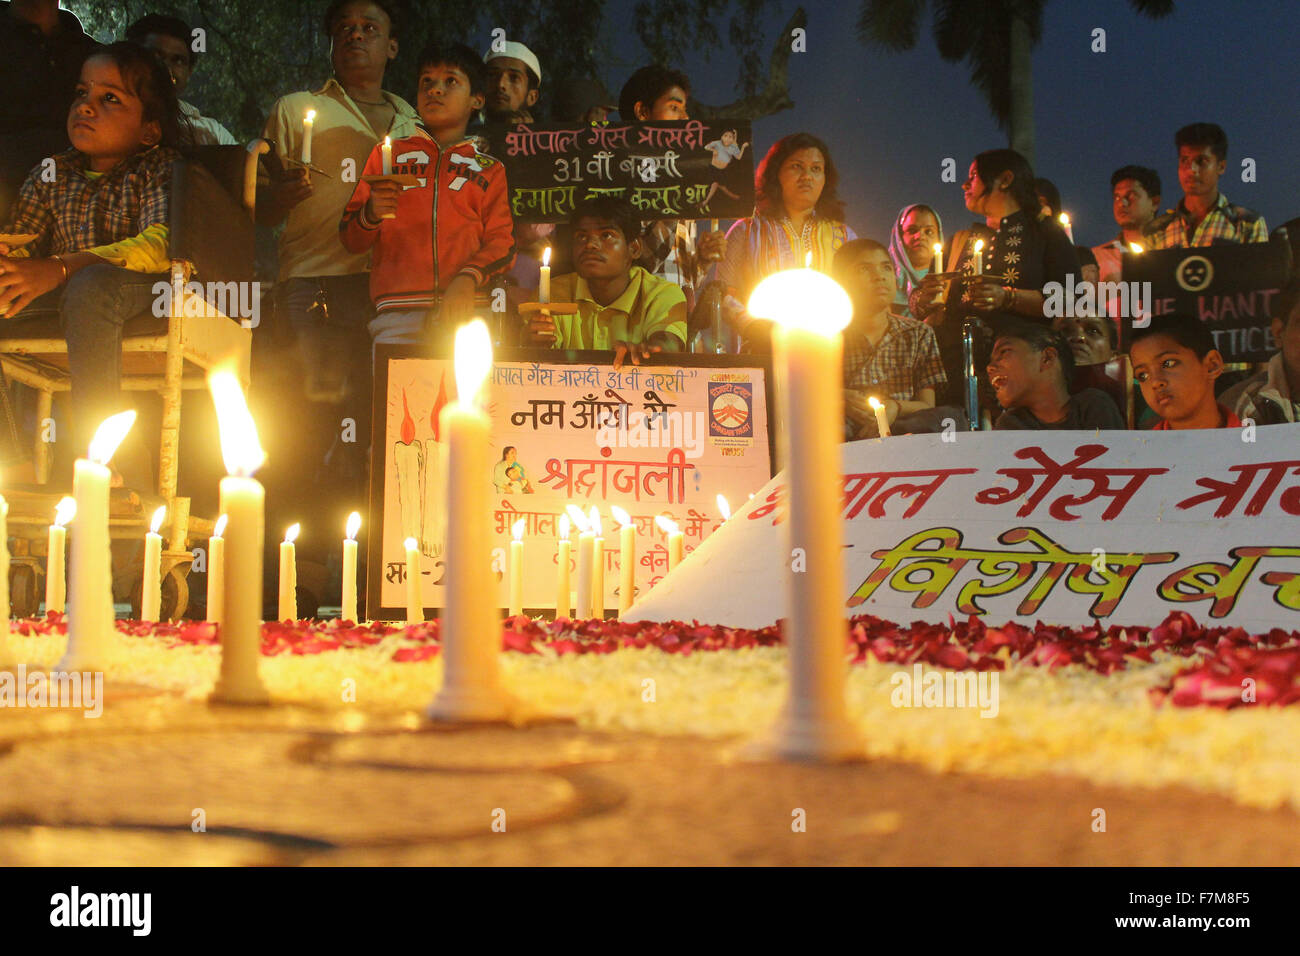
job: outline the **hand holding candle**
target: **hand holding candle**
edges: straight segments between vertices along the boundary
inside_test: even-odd
[[[295,523],[286,530],[285,537],[280,546],[278,618],[281,621],[297,621],[296,586],[296,549],[295,542],[300,530],[300,523]]]
[[[985,244],[983,239],[977,239],[974,244],[973,253],[973,266],[975,275],[981,275],[983,272],[983,249]]]
[[[391,175],[392,171],[392,157],[391,138],[386,135],[381,149],[382,163],[382,175]],[[392,211],[388,211],[381,214],[381,219],[390,220],[396,219],[396,213]]]
[[[314,123],[316,112],[314,109],[308,109],[305,113],[303,123],[303,135],[301,155],[301,162],[305,165],[311,165],[312,149],[312,139]]]
[[[358,548],[356,537],[361,525],[361,515],[354,511],[349,516],[346,527],[346,536],[343,543],[342,568],[341,615],[343,619],[358,624],[357,593],[357,564]]]
[[[621,617],[631,606],[635,595],[635,526],[627,512],[619,506],[611,506],[611,513],[620,526],[620,564],[619,613]]]
[[[547,246],[543,252],[542,261],[539,278],[538,301],[544,304],[550,302],[550,291],[551,269],[549,265],[551,254],[551,247]]]
[[[509,613],[512,617],[522,613],[523,576],[523,536],[527,521],[521,518],[512,524],[512,539],[510,549],[509,572]]]
[[[160,616],[161,588],[161,562],[162,536],[158,533],[166,514],[166,506],[160,506],[153,514],[150,531],[146,534],[141,602],[141,621],[156,622]]]
[[[1062,212],[1059,217],[1059,221],[1067,236],[1072,245],[1074,241],[1073,237],[1071,220],[1068,214],[1064,212]]]
[[[213,535],[209,539],[209,546],[207,558],[207,602],[206,621],[221,624],[223,617],[225,554],[225,540],[223,536],[228,519],[227,514],[221,514],[214,525]]]
[[[868,403],[873,410],[878,428],[879,437],[890,437],[891,435],[886,411],[884,406],[875,395],[868,397]]]
[[[45,600],[46,612],[53,611],[61,613],[65,611],[66,591],[65,559],[67,524],[75,517],[76,507],[75,499],[68,495],[61,499],[56,507],[54,522],[49,529],[46,575],[46,595]]]

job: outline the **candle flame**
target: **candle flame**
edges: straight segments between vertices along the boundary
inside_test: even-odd
[[[561,515],[559,522],[559,535],[560,539],[565,540],[569,539],[570,529],[570,521],[568,515]]]
[[[1063,211],[1059,216],[1059,221],[1063,227],[1069,228],[1071,222],[1070,218],[1068,214]]]
[[[360,528],[362,521],[360,513],[355,511],[350,514],[346,524],[346,533],[348,540],[355,540],[357,534]]]
[[[391,148],[391,137],[386,135],[384,139],[384,146]]]
[[[731,516],[731,509],[728,501],[724,495],[718,493],[716,500],[719,511],[724,521],[728,520]]]
[[[215,523],[213,534],[214,537],[222,537],[228,522],[228,514],[221,514]]]
[[[942,243],[935,243],[932,247],[936,257],[938,258],[942,256],[943,248]]]
[[[98,427],[90,444],[88,454],[89,459],[97,464],[104,465],[110,461],[136,419],[136,411],[130,410],[109,417]]]
[[[882,403],[873,395],[868,398],[868,403],[873,410],[879,410],[883,408]]]
[[[1131,251],[1134,253],[1142,253],[1145,251],[1143,246],[1133,241],[1130,245]]]
[[[579,533],[584,533],[588,531],[588,524],[587,519],[583,512],[576,505],[570,504],[566,506],[566,511],[573,523],[578,529]]]
[[[486,325],[482,319],[477,318],[456,329],[454,349],[454,373],[457,386],[458,400],[467,405],[474,404],[491,368],[493,359],[491,339]]]
[[[628,526],[633,523],[629,514],[625,510],[618,506],[610,506],[611,514],[616,521],[622,526]]]
[[[602,527],[599,513],[596,507],[592,506],[589,515],[589,521],[590,527],[596,536],[602,535]]]
[[[300,523],[294,523],[286,529],[284,541],[286,543],[294,543],[300,531]]]
[[[805,256],[805,269],[811,269],[812,265],[812,252],[810,249]]]
[[[545,247],[542,258],[542,265],[548,268],[551,256],[551,248],[549,245]]]
[[[978,239],[974,244],[974,252],[979,253],[981,252],[985,245],[984,240]]]
[[[852,302],[847,292],[830,277],[816,271],[791,269],[777,272],[767,276],[755,288],[748,301],[748,310],[753,317],[774,320],[789,328],[814,332],[830,338],[836,336],[848,325],[853,313]]]
[[[513,540],[521,542],[527,523],[526,519],[521,518],[514,523],[511,528],[512,532]]]
[[[656,525],[666,534],[673,534],[678,532],[678,526],[676,522],[666,516],[660,515],[655,518]]]
[[[150,529],[152,533],[157,534],[161,526],[166,514],[166,506],[164,505],[156,509],[152,517]]]
[[[265,461],[265,454],[258,439],[257,429],[238,379],[231,367],[227,365],[213,370],[209,375],[208,382],[217,413],[223,459],[228,474],[249,478]]]
[[[415,537],[407,537],[404,542],[404,547],[407,552],[414,551],[418,551],[419,543]]]
[[[305,114],[305,120],[308,122],[313,122],[316,116],[316,111],[313,109],[308,109]]]
[[[55,510],[54,524],[58,527],[64,527],[75,517],[76,509],[76,500],[70,496],[64,496],[58,503]]]

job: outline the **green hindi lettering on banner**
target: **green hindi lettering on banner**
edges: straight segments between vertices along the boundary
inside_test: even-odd
[[[627,198],[645,219],[735,219],[751,215],[754,207],[753,150],[749,121],[690,120],[654,123],[570,125],[499,125],[487,127],[488,152],[505,163],[511,212],[515,219],[530,222],[566,222],[578,202],[596,195],[615,195]]]

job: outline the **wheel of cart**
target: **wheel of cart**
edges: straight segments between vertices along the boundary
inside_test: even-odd
[[[158,319],[150,312],[127,319],[123,329],[121,389],[161,393],[163,410],[158,462],[158,495],[168,508],[164,535],[162,617],[182,617],[190,601],[186,578],[192,565],[191,542],[211,534],[214,521],[190,517],[188,498],[177,496],[182,395],[187,390],[206,390],[207,370],[230,362],[245,388],[249,385],[252,330],[230,316],[231,290],[254,280],[254,210],[257,158],[270,147],[261,139],[247,145],[202,147],[174,165],[169,210],[169,255],[171,262],[170,314]],[[60,493],[50,487],[50,444],[38,433],[34,449],[36,485],[2,489],[11,503],[11,600],[15,613],[35,613],[42,600],[47,533]],[[36,390],[36,421],[50,420],[54,393],[70,390],[67,346],[58,318],[6,321],[0,333],[0,363],[9,378]],[[138,611],[143,558],[143,539],[150,518],[137,495],[115,489],[110,505],[110,534],[114,543],[114,598]],[[221,291],[200,298],[192,293],[204,287]],[[232,300],[237,308],[243,298],[237,291]],[[75,535],[75,518],[68,534]]]

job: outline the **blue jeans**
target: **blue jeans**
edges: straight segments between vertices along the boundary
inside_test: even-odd
[[[169,275],[134,272],[106,262],[84,267],[71,276],[65,285],[39,297],[13,318],[19,320],[54,314],[59,316],[67,343],[71,383],[69,402],[72,414],[73,447],[82,455],[100,423],[109,416],[125,409],[120,386],[123,325],[129,319],[152,310],[155,299],[154,287],[157,282],[169,282]]]

